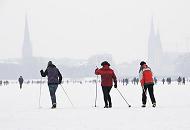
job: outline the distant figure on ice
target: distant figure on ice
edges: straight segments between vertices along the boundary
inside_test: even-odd
[[[111,108],[112,106],[111,98],[110,93],[111,89],[113,85],[113,81],[114,83],[114,87],[117,88],[117,79],[115,74],[113,70],[109,68],[110,64],[106,61],[105,61],[101,63],[102,68],[98,69],[100,68],[96,68],[95,73],[97,75],[101,75],[101,84],[104,97],[104,100],[105,104],[104,108],[109,108],[107,107]]]
[[[62,76],[60,72],[52,62],[53,61],[49,61],[47,67],[45,71],[41,70],[40,71],[42,77],[43,77],[47,76],[48,78],[48,85],[51,98],[52,104],[52,109],[56,108],[56,97],[55,93],[57,89],[59,83],[60,85],[62,81]]]
[[[154,77],[154,81],[156,85],[157,84],[157,80],[158,81],[156,77]]]
[[[139,80],[139,78],[136,78],[136,83],[138,86]]]
[[[21,75],[18,80],[19,81],[20,89],[22,89],[22,85],[24,81],[23,77]]]
[[[122,79],[123,87],[125,84],[125,79]]]
[[[125,80],[126,85],[128,85],[129,81],[129,79],[127,77]]]
[[[9,84],[9,81],[7,80],[5,81],[3,81],[4,86]]]
[[[182,80],[183,79],[179,76],[177,80],[179,86],[181,84]]]
[[[182,80],[182,84],[185,85],[185,77],[183,77]]]
[[[3,83],[1,79],[0,81],[0,86],[2,86],[2,82]]]
[[[164,77],[162,80],[163,86],[165,82],[165,81]]]
[[[140,80],[143,92],[142,95],[142,105],[143,103],[142,107],[146,107],[147,95],[147,88],[149,93],[152,103],[152,107],[156,107],[156,101],[154,95],[154,90],[153,88],[154,84],[153,75],[151,70],[146,64],[143,60],[140,64],[139,78]]]
[[[136,83],[136,77],[134,77],[132,83],[133,81],[134,86]]]
[[[168,77],[166,80],[169,86],[171,83],[171,79],[172,81],[171,77]]]

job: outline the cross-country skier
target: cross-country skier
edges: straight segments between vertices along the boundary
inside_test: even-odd
[[[143,60],[140,64],[141,65],[140,68],[139,75],[142,88],[143,91],[142,96],[142,105],[143,103],[142,107],[146,107],[147,95],[146,96],[147,92],[147,88],[152,102],[152,106],[155,107],[156,107],[156,103],[154,95],[154,90],[153,88],[154,84],[153,75],[151,70],[146,64]]]
[[[55,108],[56,108],[56,97],[55,93],[57,89],[59,83],[60,85],[62,81],[62,76],[60,72],[56,66],[51,62],[53,61],[49,61],[48,64],[47,68],[45,71],[41,70],[40,72],[42,77],[43,77],[47,76],[48,78],[48,82],[49,90],[51,98],[52,104],[52,109]]]
[[[22,76],[20,76],[18,80],[19,81],[20,89],[22,89],[22,85],[24,80]]]
[[[105,104],[104,108],[109,108],[107,107],[111,108],[112,106],[111,98],[110,93],[111,89],[113,85],[113,81],[114,83],[114,87],[117,88],[117,79],[115,74],[113,70],[109,67],[111,65],[106,61],[105,61],[101,63],[102,68],[98,69],[100,68],[96,68],[95,73],[97,75],[101,75],[101,84],[104,97],[104,100]]]

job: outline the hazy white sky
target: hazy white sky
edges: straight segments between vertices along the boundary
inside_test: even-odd
[[[31,40],[33,47],[33,52],[34,56],[53,57],[87,58],[92,55],[101,53],[108,53],[112,54],[114,59],[117,63],[124,62],[129,62],[138,59],[147,59],[147,45],[150,27],[151,16],[153,15],[155,20],[155,25],[159,28],[163,49],[167,51],[188,51],[190,47],[190,14],[189,16],[190,8],[190,0],[0,0],[0,59],[6,58],[21,57],[21,52],[23,39],[25,15],[26,11],[27,11],[29,23]]]

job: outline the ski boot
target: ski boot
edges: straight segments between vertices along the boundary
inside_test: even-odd
[[[108,108],[108,105],[105,105],[104,108]]]
[[[146,105],[144,104],[140,107],[146,107]]]
[[[156,103],[153,103],[152,107],[156,107]]]
[[[52,107],[51,108],[51,109],[55,109],[56,107],[56,103],[53,103]]]

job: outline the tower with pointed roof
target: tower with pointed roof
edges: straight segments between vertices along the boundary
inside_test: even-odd
[[[22,53],[22,57],[24,61],[27,61],[31,59],[32,57],[32,45],[30,40],[29,27],[28,23],[27,14],[25,17],[25,21],[24,36],[23,44]]]
[[[157,28],[157,31],[155,31],[154,20],[153,22],[153,18],[152,16],[151,23],[150,32],[149,36],[148,45],[148,62],[149,64],[155,72],[159,72],[160,71],[163,59],[163,52],[161,43],[160,34]]]

